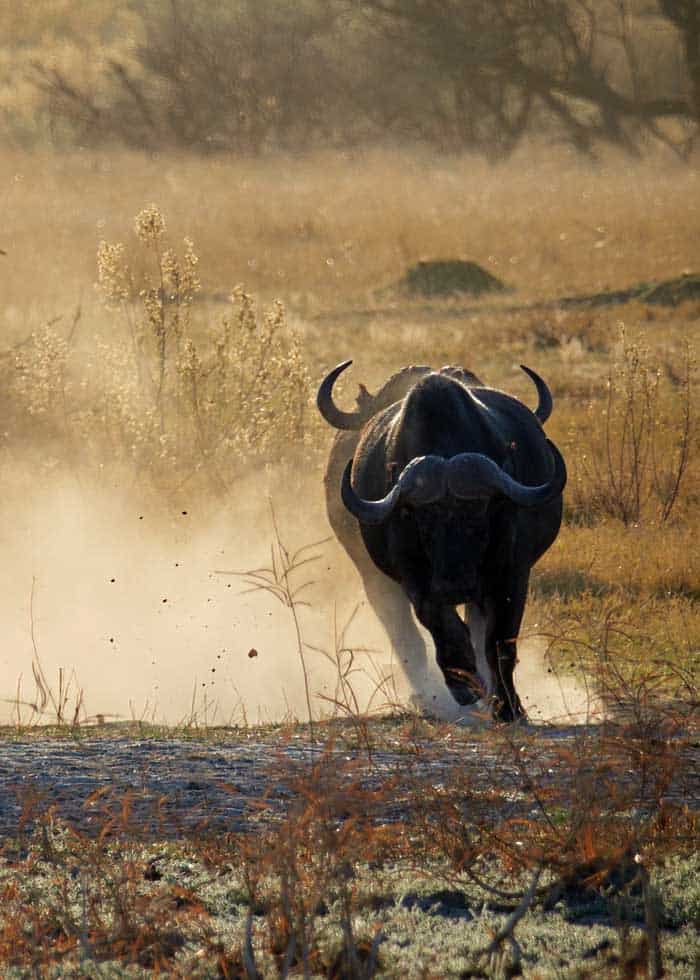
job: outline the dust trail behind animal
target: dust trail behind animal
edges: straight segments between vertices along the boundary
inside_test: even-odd
[[[116,488],[87,489],[71,478],[38,482],[35,473],[15,473],[15,492],[11,497],[12,522],[6,522],[3,538],[5,560],[0,567],[0,605],[5,641],[0,658],[0,721],[36,718],[24,701],[37,703],[32,664],[38,657],[46,682],[56,688],[61,670],[64,682],[73,677],[73,693],[82,687],[88,716],[132,718],[175,724],[187,719],[217,723],[305,718],[307,711],[298,647],[290,610],[267,591],[247,591],[246,579],[238,573],[270,566],[274,534],[269,499],[274,500],[281,541],[292,551],[329,535],[320,510],[320,476],[317,509],[309,485],[303,496],[286,500],[281,488],[290,486],[283,474],[259,472],[236,485],[235,497],[223,506],[181,505],[168,507],[139,501],[133,492]],[[334,697],[337,672],[315,648],[333,653],[332,612],[319,606],[319,588],[313,584],[298,596],[298,608],[312,693]],[[291,583],[293,588],[328,574],[326,544],[304,553],[310,560]],[[372,682],[357,671],[352,676],[362,706],[372,693]]]
[[[252,590],[241,572],[271,568],[277,533],[290,555],[303,548],[288,585],[298,592],[296,606],[314,715],[327,715],[338,709],[334,701],[363,710],[415,703],[449,719],[456,714],[438,671],[432,661],[418,691],[408,684],[383,630],[364,600],[360,580],[352,564],[333,540],[323,511],[320,473],[300,477],[272,468],[242,479],[225,505],[150,502],[125,488],[87,488],[70,477],[39,481],[34,473],[15,472],[14,494],[10,493],[12,521],[6,523],[3,539],[5,561],[0,564],[0,605],[5,641],[0,657],[0,723],[37,719],[30,705],[40,699],[31,668],[38,658],[44,677],[57,696],[60,673],[63,690],[69,685],[64,714],[71,716],[80,689],[83,693],[82,717],[144,720],[172,725],[187,721],[202,724],[253,723],[308,717],[304,680],[292,611],[270,591]],[[528,707],[536,709],[546,671],[539,658],[523,672],[532,675],[532,694],[527,679],[520,679]],[[552,687],[544,714],[564,715],[581,693],[557,701]],[[52,721],[50,703],[40,720]],[[528,664],[527,646],[520,658]]]

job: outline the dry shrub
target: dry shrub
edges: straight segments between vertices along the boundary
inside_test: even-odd
[[[200,903],[176,885],[149,886],[139,845],[125,841],[106,844],[106,832],[94,839],[58,822],[49,810],[39,822],[40,850],[25,852],[16,859],[16,876],[4,879],[2,888],[3,914],[0,924],[0,961],[11,967],[31,967],[33,976],[47,976],[52,968],[70,969],[78,959],[84,968],[87,962],[114,960],[151,970],[168,972],[174,958],[190,939],[206,935],[206,916]],[[121,829],[129,822],[126,814]],[[128,811],[128,798],[123,805]]]
[[[514,933],[519,921],[533,907],[549,912],[558,904],[596,904],[600,913],[620,922],[641,919],[642,935],[638,950],[643,975],[662,976],[660,929],[664,902],[650,875],[673,855],[693,854],[698,827],[697,814],[684,804],[688,787],[692,788],[692,738],[687,737],[687,717],[663,709],[639,691],[632,721],[610,721],[600,726],[583,727],[565,739],[547,739],[538,734],[508,729],[493,733],[479,747],[490,761],[488,785],[455,763],[437,785],[424,780],[417,798],[423,826],[411,820],[414,860],[442,860],[445,879],[454,887],[477,885],[493,904],[510,914],[493,939],[473,960],[467,976],[515,975],[521,972],[522,951]],[[624,931],[620,936],[621,956],[629,952]]]
[[[596,403],[590,403],[585,451],[578,456],[571,509],[575,520],[594,523],[604,517],[618,518],[625,526],[648,520],[664,523],[670,518],[678,503],[682,484],[687,475],[694,435],[691,408],[692,355],[687,345],[682,368],[669,379],[663,380],[661,371],[642,344],[629,341],[623,328],[619,353],[608,374],[606,403],[602,411]]]
[[[64,418],[67,380],[66,374],[69,351],[68,341],[57,331],[55,320],[32,334],[27,345],[17,352],[15,362],[15,391],[29,415],[47,425],[55,424],[59,429]]]
[[[366,769],[359,761],[341,757],[333,739],[328,739],[308,761],[292,763],[285,756],[275,760],[269,770],[270,782],[282,782],[290,804],[281,820],[260,827],[256,833],[236,836],[207,848],[207,858],[217,864],[231,857],[231,848],[242,865],[250,906],[244,955],[248,976],[267,976],[272,963],[281,978],[299,969],[305,976],[322,971],[327,975],[370,978],[377,967],[381,934],[357,938],[352,919],[359,906],[358,865],[380,864],[405,852],[406,843],[402,826],[385,822],[383,815],[396,783],[391,778],[373,787],[366,784]],[[330,914],[330,905],[335,905],[334,920],[342,938],[339,951],[319,941],[319,922]],[[264,910],[264,921],[253,936],[252,909]],[[260,814],[276,806],[262,798],[255,806]],[[260,971],[255,959],[264,959],[266,966]]]
[[[579,595],[564,597],[550,597],[547,603],[536,602],[537,621],[529,634],[545,639],[548,646],[548,655],[557,667],[573,673],[589,691],[592,702],[602,701],[606,709],[625,716],[631,711],[643,714],[650,705],[656,713],[667,708],[691,718],[697,704],[700,631],[700,614],[696,601],[682,596],[668,597],[633,596],[621,590],[612,590],[596,595],[584,589]]]
[[[120,802],[101,789],[84,803],[105,813],[95,839],[62,827],[50,813],[27,848],[6,851],[0,883],[4,900],[0,952],[11,963],[40,971],[111,960],[183,976],[204,975],[213,962],[221,977],[315,975],[368,979],[382,969],[383,945],[393,906],[404,907],[406,876],[448,886],[474,917],[485,902],[506,917],[470,956],[475,975],[498,975],[498,964],[515,968],[523,959],[519,923],[530,910],[594,901],[602,918],[643,921],[643,964],[661,963],[660,927],[664,902],[651,877],[670,855],[691,855],[697,835],[697,815],[684,806],[684,778],[690,774],[686,717],[653,700],[641,698],[642,712],[550,738],[541,732],[506,725],[476,734],[414,718],[392,726],[389,743],[375,754],[350,753],[340,734],[308,748],[298,743],[302,733],[292,728],[266,768],[266,796],[248,802],[246,826],[229,833],[200,833],[177,845],[178,860],[147,858],[140,828],[132,826],[129,794]],[[216,881],[226,892],[225,904],[208,904],[200,892]],[[232,918],[237,905],[233,930],[215,917]],[[177,868],[192,876],[182,885]],[[8,876],[8,859],[17,873]]]
[[[312,386],[297,336],[287,327],[281,302],[262,314],[242,287],[234,288],[229,307],[216,324],[194,322],[193,305],[199,286],[198,258],[191,240],[186,238],[181,256],[166,244],[164,217],[153,204],[136,215],[135,229],[139,244],[132,260],[124,244],[101,242],[98,251],[98,287],[115,322],[114,339],[95,336],[87,350],[80,350],[52,324],[33,334],[15,356],[14,393],[18,414],[33,435],[60,441],[52,451],[98,470],[116,463],[128,465],[139,477],[146,476],[157,488],[172,489],[198,478],[218,493],[227,490],[233,478],[250,464],[277,459],[304,443]]]

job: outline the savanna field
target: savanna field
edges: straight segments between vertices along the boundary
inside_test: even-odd
[[[641,163],[609,154],[593,165],[560,149],[523,146],[510,162],[489,166],[472,157],[411,151],[336,152],[241,159],[99,149],[59,153],[4,151],[0,159],[3,222],[0,232],[3,535],[3,791],[19,808],[0,850],[0,956],[2,976],[361,977],[698,977],[699,866],[697,854],[700,493],[697,363],[700,296],[689,290],[672,303],[604,300],[612,292],[698,273],[699,170],[660,153]],[[586,691],[589,717],[550,717],[548,725],[459,728],[416,702],[378,625],[366,618],[359,579],[329,540],[322,499],[323,466],[332,436],[313,405],[318,383],[333,364],[354,359],[339,385],[338,402],[350,410],[360,381],[373,391],[406,364],[460,365],[534,406],[535,390],[518,365],[532,366],[551,386],[555,408],[545,428],[568,462],[564,520],[558,539],[534,570],[520,647],[563,685]],[[136,763],[130,786],[99,779],[69,793],[88,823],[63,815],[59,763],[54,791],[13,782],[12,755],[45,739],[48,750],[98,758],[111,742],[185,747],[185,770],[204,752],[246,753],[261,780],[245,813],[228,824],[150,825],[138,807],[145,776]],[[497,296],[430,298],[410,293],[402,283],[410,267],[427,258],[475,261],[510,288]],[[234,799],[245,790],[222,768],[215,782]]]

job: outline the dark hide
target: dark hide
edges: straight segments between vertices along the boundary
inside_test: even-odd
[[[488,693],[497,719],[508,721],[525,714],[512,682],[517,655],[516,642],[524,610],[531,567],[556,538],[561,520],[563,479],[553,497],[535,506],[520,506],[502,492],[456,494],[448,489],[427,502],[401,498],[386,519],[375,525],[357,521],[342,504],[339,491],[344,467],[352,457],[351,485],[358,497],[375,502],[387,496],[409,463],[421,457],[439,457],[447,461],[464,454],[480,454],[528,489],[554,480],[556,450],[547,442],[537,415],[514,397],[484,386],[471,373],[448,367],[437,373],[425,368],[411,368],[397,374],[374,397],[361,388],[356,423],[368,418],[360,432],[351,430],[339,433],[332,448],[325,481],[330,524],[362,574],[368,598],[377,611],[406,666],[410,680],[417,681],[425,663],[425,648],[406,608],[406,597],[434,640],[438,665],[455,700],[467,706]],[[545,385],[534,375],[540,393],[543,418],[550,413],[551,399]],[[455,607],[464,604],[469,607],[469,625],[464,624]]]

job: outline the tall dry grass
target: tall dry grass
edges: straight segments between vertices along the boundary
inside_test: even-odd
[[[95,276],[94,247],[98,240],[133,242],[132,216],[154,200],[168,217],[174,239],[192,236],[201,255],[203,294],[225,291],[238,281],[269,299],[279,297],[292,307],[336,309],[366,303],[369,293],[402,277],[407,265],[423,257],[467,257],[479,262],[528,297],[545,297],[676,275],[696,264],[697,172],[662,159],[635,164],[612,158],[597,167],[585,166],[563,151],[523,150],[512,164],[492,169],[473,159],[386,152],[319,155],[305,159],[231,160],[118,152],[33,155],[5,151],[0,158],[0,177],[4,190],[0,247],[8,252],[0,264],[5,311],[20,338],[29,311],[64,315],[80,301],[87,302]]]
[[[288,457],[291,446],[301,452],[306,440],[312,393],[310,377],[296,334],[287,328],[283,305],[278,301],[269,311],[259,312],[254,299],[239,286],[233,289],[228,305],[216,313],[214,322],[195,323],[191,310],[199,288],[199,261],[192,240],[186,237],[179,255],[168,240],[163,213],[153,204],[137,213],[134,225],[138,242],[134,250],[101,239],[97,251],[97,283],[111,328],[110,336],[95,334],[87,345],[74,343],[75,328],[67,338],[53,322],[45,325],[14,351],[9,366],[16,431],[13,438],[51,445],[52,459],[63,458],[71,467],[95,472],[116,466],[132,470],[135,478],[167,492],[202,483],[217,495],[227,494],[235,477],[252,464]]]

